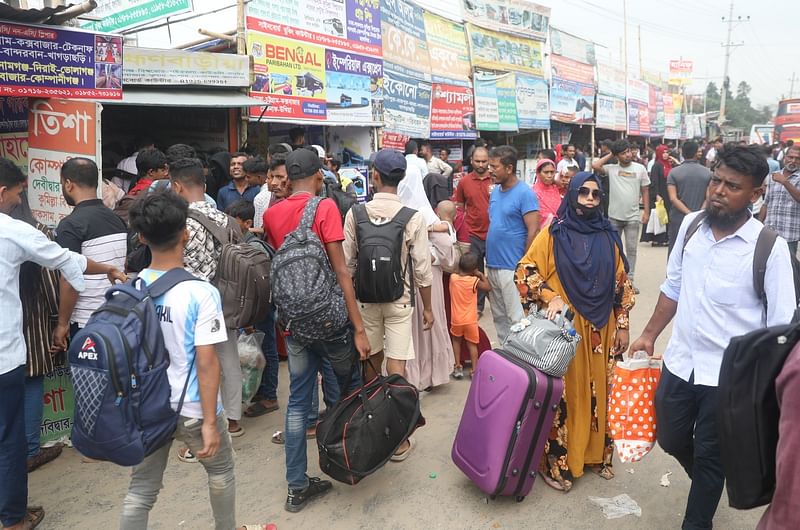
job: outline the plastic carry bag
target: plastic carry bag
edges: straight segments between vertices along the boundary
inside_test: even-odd
[[[667,231],[666,224],[662,222],[658,213],[658,205],[656,208],[656,212],[650,215],[647,225],[646,232],[648,234],[659,235]],[[662,204],[662,209],[663,207],[663,201]]]
[[[655,210],[656,216],[661,224],[665,226],[669,223],[669,217],[663,199],[658,199],[655,204]]]
[[[622,361],[618,362],[614,368],[610,397],[608,403],[608,420],[611,433],[620,460],[624,463],[640,461],[653,447],[656,440],[656,417],[654,403],[655,394],[661,374],[660,361],[649,358],[645,352],[637,352],[630,356],[624,353]]]
[[[245,333],[240,334],[238,338],[237,346],[242,372],[242,402],[249,402],[255,395],[260,385],[262,375],[266,365],[266,361],[262,351],[261,345],[265,336],[263,332],[257,331],[249,334]]]

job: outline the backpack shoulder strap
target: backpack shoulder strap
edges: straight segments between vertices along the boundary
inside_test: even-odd
[[[696,233],[700,226],[707,216],[707,214],[704,210],[694,218],[687,228],[684,239],[683,246],[683,252],[685,252],[686,245],[693,235]]]
[[[407,207],[403,206],[400,210],[391,221],[405,227],[410,220],[417,211],[417,210]]]
[[[193,208],[189,208],[188,213],[188,217],[196,221],[204,228],[218,241],[223,244],[224,244],[234,241],[234,233],[231,229],[232,224],[229,217],[227,220],[227,224],[224,228],[220,226],[210,218],[202,212]]]
[[[371,222],[367,211],[366,204],[357,204],[352,207],[353,214],[357,225]]]
[[[767,263],[778,236],[777,232],[765,226],[760,231],[756,244],[753,260],[753,286],[756,293],[766,306],[766,294],[764,288]]]
[[[310,231],[316,216],[317,210],[322,198],[317,196],[312,196],[308,201],[304,209],[298,228],[298,230],[306,231]]]
[[[150,285],[148,288],[149,293],[151,297],[156,298],[162,296],[178,284],[185,281],[196,280],[198,278],[182,268],[173,268],[165,273]]]

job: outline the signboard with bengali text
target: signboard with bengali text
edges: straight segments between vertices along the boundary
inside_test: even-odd
[[[463,13],[465,21],[493,30],[542,41],[546,40],[549,26],[550,8],[525,0],[463,0]]]
[[[30,25],[0,22],[0,96],[41,97],[66,97],[74,99],[121,99],[123,80],[123,41],[121,36],[106,35],[60,27]]]
[[[553,120],[565,123],[588,124],[594,122],[594,103],[595,95],[593,66],[560,56],[551,55],[552,77],[550,89],[550,106],[551,116]]]
[[[543,79],[521,74],[516,74],[516,104],[519,129],[541,129],[546,130],[550,128],[550,113],[547,82]]]
[[[475,87],[476,120],[478,129],[484,131],[518,131],[516,100],[516,82],[514,73],[509,73],[497,75],[490,73],[475,72],[474,82]]]
[[[477,139],[477,133],[475,121],[475,108],[472,87],[464,87],[434,83],[431,107],[431,124],[430,139]]]
[[[466,32],[463,25],[426,12],[424,16],[425,28],[433,80],[435,82],[465,86],[470,86],[471,66],[466,37]]]
[[[416,76],[409,76],[406,69],[399,68],[391,63],[384,61],[384,118],[386,131],[419,138],[428,138],[430,133],[430,118],[432,91],[432,85],[421,79],[421,74]]]
[[[543,43],[483,29],[471,24],[466,24],[470,52],[473,66],[492,70],[524,72],[539,77],[544,77],[543,56]]]
[[[134,85],[190,85],[220,87],[250,87],[250,62],[247,56],[221,53],[193,52],[178,50],[126,47],[123,52],[125,68],[123,74],[123,83]]]
[[[110,32],[119,31],[138,26],[170,16],[188,12],[192,10],[192,0],[96,0],[98,6],[90,13],[103,19],[99,21],[90,21],[82,24],[83,28],[95,31]]]

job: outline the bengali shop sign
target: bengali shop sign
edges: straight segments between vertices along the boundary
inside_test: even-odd
[[[541,42],[520,38],[483,29],[471,24],[466,24],[467,33],[472,62],[474,66],[488,69],[524,72],[539,77],[544,77],[543,66],[543,48]]]
[[[510,73],[498,75],[475,71],[475,100],[477,129],[488,131],[518,131],[516,100],[516,90],[515,73]]]
[[[325,53],[325,65],[327,121],[332,124],[337,124],[380,125],[382,121],[381,89],[383,74],[383,63],[380,59],[328,49]]]
[[[74,392],[69,368],[62,366],[56,366],[53,372],[44,376],[42,403],[43,409],[42,422],[40,428],[40,443],[44,445],[68,440],[70,436],[74,413]]]
[[[596,64],[595,46],[593,42],[589,41],[561,31],[552,27],[550,28],[551,48],[552,53],[558,55],[583,63],[592,65]]]
[[[551,118],[556,121],[567,123],[585,124],[592,123],[594,118],[593,104],[595,95],[593,67],[561,56],[551,55],[552,77],[550,89],[550,102]]]
[[[625,102],[623,98],[598,94],[597,98],[596,121],[596,128],[618,131],[625,131],[627,118]]]
[[[600,63],[597,65],[598,77],[598,91],[599,93],[620,98],[625,98],[626,94],[626,79],[625,72],[622,68],[618,68],[610,65]]]
[[[28,106],[28,98],[24,97],[12,97],[0,96],[0,133],[21,132],[27,132]]]
[[[547,35],[551,10],[547,7],[531,2],[523,0],[463,0],[464,14],[464,20],[486,28],[505,33],[510,33],[533,39],[544,41]]]
[[[250,68],[248,56],[223,53],[193,52],[175,50],[126,47],[123,54],[125,67],[123,80],[125,84],[140,85],[192,85],[222,87],[250,87]]]
[[[59,27],[16,24],[0,22],[0,95],[31,97],[67,97],[77,99],[122,99],[122,78],[123,46],[122,37],[66,29]]]
[[[28,194],[29,204],[35,219],[50,227],[55,227],[59,221],[71,212],[71,207],[66,202],[63,196],[60,183],[60,167],[68,160],[79,156],[88,158],[94,161],[100,166],[99,156],[100,148],[100,104],[92,102],[50,99],[37,99],[30,102],[28,125]]]
[[[247,32],[248,46],[254,59],[255,80],[251,90],[251,96],[262,100],[269,106],[264,116],[289,119],[316,120],[325,120],[327,114],[325,84],[325,49],[311,44],[302,44],[286,39],[256,32]],[[250,110],[252,115],[260,116],[263,109],[256,107]]]
[[[434,82],[466,86],[470,86],[471,66],[468,50],[466,44],[466,33],[463,25],[426,12],[424,18],[427,42],[432,70],[432,76]]]
[[[635,79],[628,79],[627,84],[628,88],[627,93],[627,107],[628,117],[627,132],[632,135],[643,136],[650,134],[649,99],[649,86],[646,82]]]
[[[82,27],[95,31],[109,32],[118,31],[137,26],[173,15],[192,11],[192,0],[97,0],[97,7],[90,13],[103,19],[99,21],[85,22]]]
[[[247,5],[247,29],[320,46],[381,57],[381,16],[379,0],[251,0]]]
[[[425,81],[421,80],[421,73],[415,76],[406,75],[408,70],[388,62],[384,62],[384,118],[386,131],[414,137],[428,138],[430,133],[430,117],[432,93],[432,85]]]
[[[669,60],[669,84],[681,86],[685,86],[692,83],[693,65],[693,61],[683,60]]]
[[[431,107],[431,124],[430,139],[477,139],[477,132],[475,124],[475,109],[473,92],[471,87],[465,87],[434,83]]]
[[[548,85],[544,79],[520,74],[516,74],[516,107],[518,115],[518,123],[519,129],[543,129],[545,130],[550,128],[550,113],[548,95]]]
[[[381,0],[381,21],[383,37],[383,58],[397,65],[405,67],[404,74],[427,81],[431,81],[431,64],[426,34],[423,10],[414,4],[403,0]]]

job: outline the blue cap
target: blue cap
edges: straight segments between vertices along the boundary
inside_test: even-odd
[[[385,175],[396,176],[404,175],[407,168],[407,164],[405,156],[397,150],[389,149],[384,148],[380,150],[376,155],[372,166],[380,173]]]

